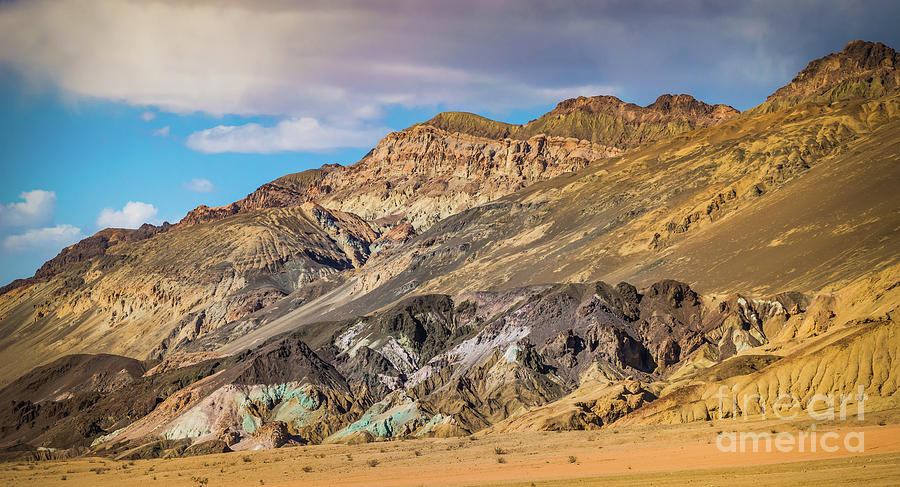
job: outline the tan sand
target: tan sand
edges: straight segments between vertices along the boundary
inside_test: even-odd
[[[844,438],[847,433],[862,432],[865,436],[865,453],[812,451],[727,453],[717,450],[716,441],[718,431],[785,432],[810,431],[810,422],[753,421],[721,421],[662,427],[658,426],[557,433],[539,432],[468,438],[408,440],[360,445],[322,445],[246,453],[234,453],[178,459],[119,462],[96,458],[61,461],[0,464],[0,485],[55,485],[99,487],[109,485],[217,486],[221,485],[312,486],[453,486],[523,485],[552,486],[571,485],[775,485],[900,485],[900,410],[868,415],[864,423],[855,420],[817,425],[817,434],[833,431]]]

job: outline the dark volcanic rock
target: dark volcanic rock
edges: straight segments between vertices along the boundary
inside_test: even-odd
[[[258,384],[275,384],[293,381],[328,387],[343,392],[349,391],[345,380],[335,368],[317,356],[305,343],[294,337],[290,336],[265,345],[251,354],[241,366],[242,370],[232,383],[249,385]]]
[[[445,295],[427,295],[413,297],[405,300],[387,312],[380,314],[376,321],[384,333],[397,339],[407,341],[419,355],[420,361],[424,363],[445,347],[453,331],[453,320],[454,304],[451,298]]]
[[[7,444],[21,442],[57,448],[70,448],[74,446],[88,446],[94,438],[109,433],[147,415],[168,396],[201,379],[221,370],[235,360],[212,360],[146,377],[142,376],[144,369],[140,362],[129,358],[110,355],[76,355],[63,358],[49,365],[37,368],[0,391],[11,402],[0,404],[0,443]],[[128,374],[129,380],[123,380],[123,370]]]
[[[86,354],[65,356],[49,364],[37,368],[0,390],[0,397],[11,398],[35,403],[65,399],[76,395],[98,393],[105,394],[110,393],[126,385],[135,379],[142,376],[145,371],[143,364],[137,360],[120,356],[105,354],[90,355]]]

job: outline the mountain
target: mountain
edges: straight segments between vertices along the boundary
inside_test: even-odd
[[[402,244],[441,219],[523,189],[529,185],[586,167],[592,161],[621,153],[621,149],[570,137],[536,134],[525,139],[489,138],[449,131],[425,123],[388,135],[362,160],[350,166],[329,165],[276,179],[228,206],[213,208],[202,206],[190,211],[177,225],[144,226],[137,230],[106,229],[62,251],[32,278],[11,284],[0,297],[0,329],[8,332],[0,342],[0,353],[28,355],[28,361],[10,361],[0,366],[0,376],[9,380],[31,367],[71,352],[98,350],[145,358],[158,358],[291,295],[291,303],[275,309],[293,308],[335,287],[371,258]],[[677,118],[686,124],[688,109],[660,102],[646,109],[618,102],[623,119],[604,117],[630,127],[651,126],[658,137],[658,120]],[[670,98],[701,112],[723,111],[684,96]],[[564,109],[570,115],[600,113],[589,103]],[[636,109],[645,119],[633,117]]]
[[[324,288],[330,276],[364,262],[377,235],[359,216],[324,209],[312,202],[297,206],[244,213],[217,222],[167,231],[147,239],[121,242],[88,259],[73,262],[48,280],[11,290],[2,296],[0,311],[4,333],[0,346],[4,356],[20,356],[20,361],[3,361],[1,370],[17,369],[22,362],[43,363],[72,350],[100,350],[142,358],[155,357],[222,324],[236,320],[277,301],[290,292],[303,288],[315,294],[314,281]]]
[[[566,100],[558,104],[555,109],[524,125],[503,124],[466,112],[443,112],[423,124],[437,127],[450,132],[457,132],[483,137],[525,140],[538,134],[554,136],[573,137],[624,150],[655,140],[666,138],[688,131],[718,124],[738,115],[738,111],[727,105],[709,105],[686,94],[675,95],[665,94],[658,97],[655,102],[645,107],[624,102],[613,96],[580,97]]]
[[[894,92],[900,88],[900,72],[896,69],[900,63],[900,54],[885,44],[857,40],[847,44],[843,50],[813,61],[788,84],[780,88],[767,98],[766,102],[748,112],[753,113],[764,113],[805,103],[824,103],[862,97],[867,98],[875,98]]]
[[[360,162],[286,175],[226,207],[195,209],[175,226],[147,227],[140,233],[110,231],[65,250],[43,274],[0,295],[0,350],[4,383],[0,445],[19,450],[43,446],[130,459],[327,442],[356,443],[387,439],[686,422],[729,417],[773,406],[777,391],[834,394],[862,385],[876,411],[899,407],[896,321],[900,305],[900,200],[900,93],[896,88],[896,52],[880,44],[852,42],[843,51],[815,61],[761,105],[742,114],[682,95],[662,97],[646,108],[605,97],[571,99],[529,124],[511,125],[452,111],[388,136]],[[722,385],[752,403],[749,411],[719,407],[714,395]]]
[[[172,225],[167,222],[159,226],[146,223],[135,229],[107,228],[64,249],[55,257],[44,263],[31,278],[20,279],[0,288],[0,295],[19,287],[44,281],[82,262],[105,254],[108,248],[120,243],[140,241],[171,229]]]
[[[280,178],[259,188],[244,199],[221,208],[200,207],[190,212],[179,225],[183,226],[210,221],[241,212],[256,209],[296,205],[305,201],[314,201],[326,207],[356,214],[382,228],[407,220],[419,232],[441,219],[514,192],[534,183],[583,168],[593,160],[610,157],[647,142],[672,136],[695,128],[714,125],[737,115],[738,111],[724,105],[708,105],[688,95],[662,95],[651,105],[643,107],[624,102],[612,96],[582,97],[562,102],[552,111],[525,125],[511,125],[463,112],[444,112],[427,121],[388,135],[360,161],[350,166],[329,165]]]

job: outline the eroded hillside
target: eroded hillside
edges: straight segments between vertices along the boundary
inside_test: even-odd
[[[718,410],[716,394],[724,386],[740,399],[749,394],[760,399],[751,414],[771,405],[778,394],[792,392],[805,400],[813,393],[836,394],[862,384],[872,409],[896,407],[900,398],[896,384],[897,331],[892,317],[900,307],[899,265],[872,277],[860,280],[836,293],[811,296],[789,292],[757,298],[741,295],[700,295],[682,282],[662,281],[640,290],[626,283],[561,284],[525,287],[506,291],[411,297],[386,310],[318,328],[304,328],[237,355],[215,359],[202,358],[196,364],[150,369],[125,357],[85,356],[63,359],[24,376],[1,392],[22,397],[0,409],[4,422],[3,439],[81,452],[91,451],[127,459],[253,449],[322,442],[355,443],[387,439],[463,435],[486,430],[492,432],[587,429],[637,422],[686,422],[744,413]]]
[[[852,42],[842,51],[815,61],[761,106],[737,117],[727,106],[710,106],[679,94],[640,108],[609,97],[571,99],[531,123],[515,127],[468,114],[449,113],[389,136],[355,166],[335,166],[284,176],[226,207],[195,209],[177,225],[102,232],[65,250],[30,279],[5,288],[0,296],[0,383],[9,402],[0,407],[2,445],[27,453],[38,446],[62,449],[59,456],[93,452],[123,459],[197,454],[325,442],[353,443],[387,439],[540,430],[591,429],[617,424],[690,422],[770,408],[777,394],[836,394],[861,384],[876,409],[898,408],[896,318],[900,304],[900,110],[895,51],[880,44]],[[760,398],[750,411],[723,410],[714,399],[723,386],[740,398]]]

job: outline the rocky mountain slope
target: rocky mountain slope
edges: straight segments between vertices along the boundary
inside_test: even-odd
[[[183,226],[210,221],[247,210],[295,205],[305,201],[314,201],[326,207],[354,213],[382,228],[405,220],[420,232],[443,218],[514,192],[536,182],[581,169],[594,160],[613,156],[644,143],[673,136],[697,128],[718,124],[739,114],[733,108],[722,105],[708,105],[688,95],[663,95],[647,108],[624,102],[612,96],[582,97],[561,102],[554,110],[525,125],[507,124],[464,112],[444,112],[427,121],[388,135],[362,160],[350,166],[332,165],[283,177],[263,186],[243,200],[221,208],[200,207],[189,213],[179,225]]]
[[[157,226],[147,223],[143,224],[137,229],[128,229],[110,228],[104,229],[91,236],[63,249],[57,256],[46,262],[39,268],[31,278],[17,280],[0,288],[1,295],[15,288],[45,281],[52,277],[78,265],[82,262],[105,254],[107,249],[120,243],[133,242],[144,240],[157,234],[165,232],[173,227],[166,221],[163,225]]]
[[[900,63],[900,54],[885,44],[857,40],[847,44],[843,50],[813,61],[789,83],[768,97],[765,103],[749,111],[749,113],[764,113],[804,103],[825,103],[861,97],[870,98],[880,97],[900,89],[900,72],[897,68]]]
[[[640,290],[626,283],[556,284],[493,292],[413,296],[385,310],[311,331],[307,328],[272,340],[252,351],[182,367],[144,371],[142,364],[123,357],[82,356],[65,359],[27,374],[2,392],[23,397],[0,409],[5,423],[22,426],[3,430],[4,439],[78,452],[93,451],[123,459],[274,447],[323,442],[358,443],[392,438],[461,435],[484,430],[495,432],[600,428],[611,423],[694,421],[720,415],[714,394],[722,383],[748,396],[768,381],[779,382],[769,390],[832,394],[860,383],[878,408],[900,406],[893,361],[900,343],[890,317],[900,306],[899,264],[877,276],[854,283],[835,295],[809,296],[794,292],[762,297],[699,295],[683,282],[662,281]],[[755,407],[770,407],[773,398],[763,394]],[[68,392],[60,397],[55,391],[63,383]],[[723,417],[744,412],[728,410]]]
[[[597,161],[581,171],[536,184],[507,197],[449,217],[402,246],[373,260],[337,287],[302,308],[285,314],[278,312],[257,316],[258,330],[235,324],[226,326],[207,346],[234,351],[307,322],[343,318],[386,306],[410,292],[455,294],[475,289],[500,289],[550,282],[587,282],[604,279],[644,283],[670,278],[693,283],[703,291],[767,294],[787,289],[815,293],[877,271],[896,262],[900,213],[893,188],[900,186],[900,94],[873,99],[859,98],[831,104],[800,105],[768,114],[747,116],[630,151],[623,156]]]
[[[613,96],[580,97],[566,100],[558,104],[555,109],[524,125],[505,124],[464,112],[445,112],[422,124],[436,127],[452,132],[459,132],[482,137],[515,139],[524,140],[539,134],[555,136],[573,137],[624,150],[655,140],[668,138],[687,131],[719,124],[738,115],[738,111],[727,105],[709,105],[686,94],[673,95],[667,94],[658,97],[655,102],[645,107],[623,101]]]
[[[123,458],[192,454],[324,442],[356,443],[382,439],[513,431],[603,428],[610,424],[684,422],[745,412],[720,408],[713,397],[723,384],[744,399],[760,390],[834,394],[861,383],[877,409],[898,407],[896,318],[900,304],[900,200],[900,95],[896,88],[896,52],[882,45],[855,42],[811,65],[761,106],[741,115],[682,96],[661,98],[646,108],[603,97],[569,100],[530,124],[514,127],[467,114],[449,113],[389,136],[361,162],[284,176],[225,208],[197,208],[176,226],[105,232],[68,249],[46,266],[47,272],[0,294],[0,350],[2,390],[0,446],[26,451],[41,446],[61,449],[59,455],[93,452]],[[749,413],[773,405],[767,391]]]
[[[40,348],[24,362],[11,361],[0,366],[0,377],[9,369],[8,381],[31,367],[73,352],[99,350],[145,358],[157,358],[274,303],[294,292],[289,308],[296,307],[343,282],[350,269],[363,266],[371,256],[399,247],[438,220],[525,188],[531,184],[584,168],[592,161],[621,153],[621,149],[570,137],[536,134],[524,139],[489,138],[445,130],[426,123],[389,135],[361,161],[351,166],[332,165],[282,177],[261,187],[243,199],[220,208],[198,207],[176,225],[144,226],[137,230],[107,229],[64,250],[30,279],[10,285],[0,297],[0,328],[8,332],[0,343],[0,353],[10,355]],[[686,131],[692,122],[708,124],[716,120],[693,114],[724,110],[679,95],[681,102],[623,109],[606,116],[604,123],[620,123],[636,129],[645,126],[653,138],[669,135],[654,128],[661,120],[678,119]],[[564,109],[568,116],[599,114],[593,105],[576,100],[576,105]]]
[[[510,196],[445,219],[387,259],[374,263],[356,285],[367,292],[386,285],[401,288],[411,282],[420,291],[449,292],[533,283],[606,278],[638,280],[671,277],[702,283],[704,289],[770,291],[788,287],[812,292],[840,278],[854,278],[895,257],[892,247],[883,244],[896,236],[897,210],[892,188],[898,184],[897,148],[900,141],[900,96],[892,95],[874,100],[859,99],[826,106],[803,106],[761,116],[741,119],[641,148],[623,156],[599,161],[580,172],[535,185]],[[366,281],[375,272],[380,279]],[[844,258],[851,251],[856,258]]]
[[[367,223],[354,215],[324,209],[312,202],[298,206],[245,213],[226,220],[162,233],[153,238],[121,243],[105,248],[104,252],[73,264],[43,283],[15,288],[2,296],[0,354],[19,359],[1,361],[0,370],[15,370],[27,363],[29,367],[59,357],[63,351],[99,350],[141,358],[157,357],[227,322],[234,321],[271,304],[294,290],[316,291],[313,282],[325,283],[330,276],[364,263],[377,236]]]

